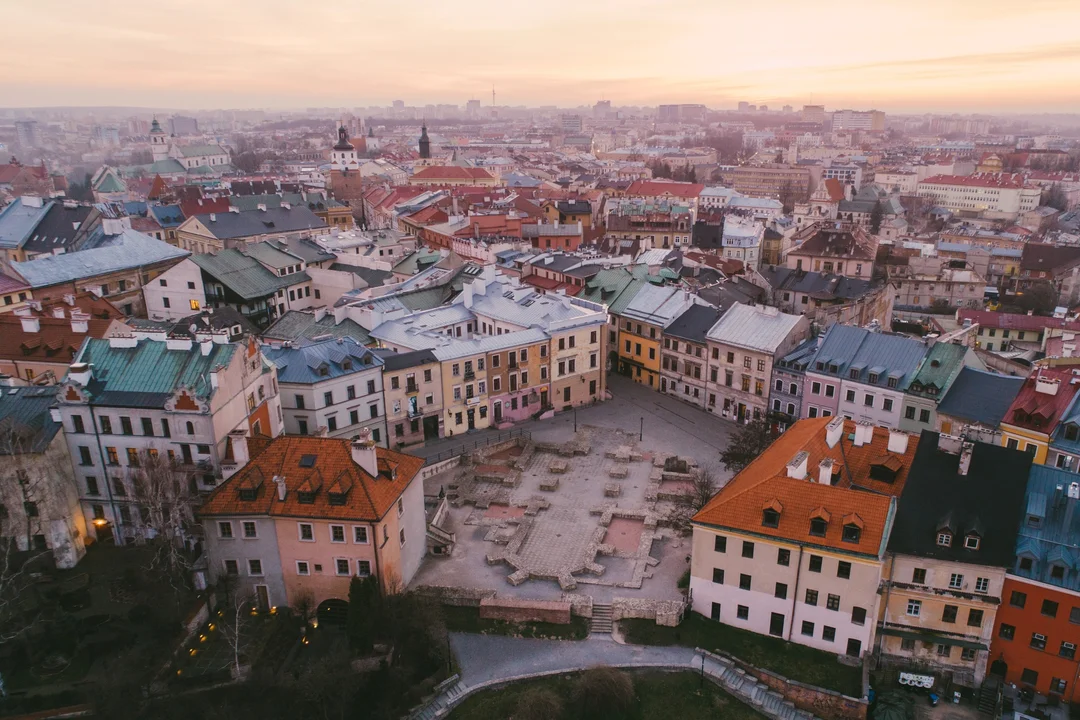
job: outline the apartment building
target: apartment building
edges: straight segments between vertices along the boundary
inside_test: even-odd
[[[803,394],[805,390],[805,372],[817,349],[817,338],[810,337],[805,340],[787,354],[775,360],[771,377],[772,385],[769,395],[769,418],[774,424],[777,431],[784,431],[802,416]]]
[[[660,390],[702,409],[706,408],[707,391],[706,386],[709,369],[707,334],[723,314],[714,307],[696,304],[691,306],[666,327],[663,333],[663,346],[661,364]]]
[[[869,280],[873,277],[874,263],[877,251],[877,241],[859,226],[841,223],[824,223],[818,222],[803,228],[791,237],[791,246],[785,258],[786,267],[797,270],[812,271],[827,274],[832,273],[849,277]]]
[[[916,449],[907,435],[844,420],[817,418],[797,422],[733,479],[694,517],[690,586],[693,611],[719,622],[838,654],[860,657],[873,647],[886,540],[891,529],[897,500],[907,480]]]
[[[276,369],[265,361],[255,342],[229,343],[226,333],[198,333],[195,338],[165,338],[165,332],[136,332],[128,335],[86,340],[73,362],[56,398],[90,538],[125,543],[142,541],[147,530],[138,510],[143,499],[138,491],[145,456],[167,457],[179,478],[201,492],[211,491],[220,481],[227,437],[231,431],[274,437],[283,431]]]
[[[289,434],[312,435],[355,439],[362,429],[367,429],[373,442],[387,446],[387,432],[383,380],[383,359],[370,349],[350,338],[332,338],[294,346],[290,343],[263,346],[263,354],[277,369],[285,431]]]
[[[387,354],[382,355],[383,385],[389,446],[400,448],[420,444],[441,437],[443,427],[441,370],[438,358],[428,349],[411,352]]]
[[[1080,578],[1074,562],[1076,546],[1080,546],[1077,506],[1080,502],[1080,486],[1074,473],[1040,465],[1032,465],[1027,483],[1012,561],[1008,567],[990,648],[990,656],[1006,681],[1065,703],[1072,703],[1080,699],[1077,689],[1080,666],[1077,649],[1080,644]]]
[[[755,270],[762,261],[763,248],[762,248],[765,231],[764,225],[758,222],[750,220],[740,220],[735,216],[731,215],[726,218],[723,227],[721,240],[724,258],[741,261],[748,272]]]
[[[1073,382],[1075,375],[1067,368],[1039,367],[1027,378],[1000,422],[1001,442],[1004,446],[1025,451],[1032,454],[1034,463],[1041,465],[1047,461],[1051,436],[1059,426],[1072,403],[1080,385]]]
[[[916,195],[929,199],[935,205],[970,216],[1009,220],[1015,219],[1019,215],[1038,207],[1042,192],[1037,186],[1026,184],[1022,174],[1000,173],[977,173],[970,175],[935,175],[918,182]]]
[[[193,253],[212,253],[227,249],[240,248],[250,243],[271,239],[295,239],[330,234],[330,226],[305,205],[292,206],[287,203],[281,203],[275,207],[260,204],[256,209],[246,211],[231,205],[226,212],[201,214],[189,216],[176,230],[177,241],[180,247]]]
[[[968,440],[997,444],[1001,443],[1000,423],[1024,383],[1024,379],[976,369],[965,365],[960,371],[943,398],[939,400],[936,410],[937,424],[934,429],[942,433],[959,435]]]
[[[752,166],[725,166],[720,168],[721,182],[741,194],[756,197],[780,198],[788,202],[798,202],[808,197],[810,188],[810,169],[803,167],[794,167],[783,164],[765,164]]]
[[[904,393],[903,411],[899,426],[901,430],[918,435],[924,430],[936,430],[940,427],[937,412],[938,405],[950,391],[953,383],[966,366],[981,370],[987,369],[973,349],[961,344],[937,342],[929,348]]]
[[[364,431],[357,441],[333,438],[282,436],[249,453],[243,438],[232,446],[238,470],[208,497],[199,512],[205,528],[209,580],[216,584],[227,578],[239,597],[251,597],[263,611],[277,605],[292,605],[309,593],[321,616],[343,607],[352,577],[376,576],[385,592],[401,592],[411,580],[425,555],[426,531],[420,458],[377,447]]]
[[[924,430],[896,512],[896,520],[889,539],[878,648],[885,665],[909,671],[949,675],[954,683],[974,690],[981,685],[992,657],[990,651],[997,611],[1003,598],[1006,571],[1012,564],[1022,501],[1032,458],[1027,453]]]
[[[728,419],[742,422],[765,417],[769,409],[769,390],[775,362],[793,350],[809,333],[809,322],[805,317],[785,314],[773,307],[734,304],[707,333],[709,363],[706,388],[708,395],[707,409]]]
[[[664,329],[693,305],[708,303],[680,287],[648,284],[642,287],[619,313],[616,318],[618,326],[619,364],[618,371],[637,382],[654,388],[659,387],[661,366],[661,344]]]
[[[622,254],[627,253],[635,255],[643,250],[683,247],[691,245],[693,222],[691,205],[676,201],[661,200],[657,201],[623,198],[611,201],[607,206],[604,245],[611,253]]]

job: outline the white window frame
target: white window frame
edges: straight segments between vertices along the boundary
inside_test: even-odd
[[[353,544],[368,545],[371,543],[371,534],[368,527],[363,525],[353,525]],[[363,530],[365,539],[363,540],[357,540],[357,530]]]
[[[963,589],[963,584],[964,578],[963,574],[955,573],[951,573],[949,583],[949,589]]]
[[[364,559],[357,559],[357,568],[356,573],[358,577],[371,577],[371,561]],[[367,563],[368,569],[366,573],[362,572],[361,567],[361,563]]]
[[[404,511],[403,498],[399,497],[396,504],[397,506],[397,513],[398,517],[401,517]]]
[[[242,521],[242,538],[246,540],[254,539],[258,539],[258,535],[257,522],[253,521]],[[249,523],[253,529],[254,533],[249,536],[246,531]]]
[[[402,547],[406,544],[407,536],[403,527],[399,528],[399,546]]]
[[[304,576],[309,576],[311,573],[311,565],[309,561],[303,560],[297,560],[296,565],[297,575]],[[305,569],[301,570],[301,565],[303,565]]]
[[[906,612],[907,615],[913,617],[921,617],[921,601],[916,599],[909,598],[907,601]]]
[[[330,524],[328,527],[330,542],[336,544],[345,544],[347,541],[345,533],[345,526],[341,524]],[[338,527],[341,531],[341,540],[336,540],[334,537],[334,529]]]
[[[980,593],[987,593],[989,586],[989,578],[979,577],[976,581],[975,588],[975,592]]]
[[[352,575],[351,564],[347,558],[335,557],[334,559],[335,571],[335,575],[339,577],[347,577]],[[342,573],[340,570],[340,563],[344,561],[346,568],[346,572]]]
[[[309,542],[314,543],[316,540],[313,523],[303,522],[297,522],[298,534],[298,540],[301,542]],[[304,537],[304,533],[303,528],[306,527],[310,529],[310,537]]]
[[[231,540],[236,539],[233,529],[232,521],[218,521],[218,535],[219,539],[226,539]],[[228,535],[224,534],[221,529],[228,526],[229,530]]]
[[[261,559],[257,558],[249,558],[247,562],[248,568],[248,577],[265,577],[265,569],[262,564]],[[258,562],[260,566],[260,572],[256,573],[252,572],[251,567],[252,560]]]

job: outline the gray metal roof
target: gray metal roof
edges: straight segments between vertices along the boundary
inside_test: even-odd
[[[333,314],[328,314],[317,321],[314,312],[289,310],[262,333],[264,340],[275,340],[301,342],[326,336],[351,338],[361,344],[368,345],[371,341],[371,337],[367,330],[351,319],[345,318],[339,323],[335,322]]]
[[[720,310],[709,306],[695,304],[690,307],[670,324],[665,330],[664,335],[699,343],[705,343],[707,333],[716,323],[722,314]]]
[[[34,288],[44,287],[173,260],[177,261],[190,255],[189,252],[130,229],[125,229],[120,235],[99,237],[95,246],[78,251],[42,257],[29,261],[12,263],[12,268]]]
[[[889,377],[898,378],[897,388],[902,390],[906,388],[927,352],[929,347],[923,342],[906,336],[888,333],[875,332],[864,328],[836,324],[830,327],[815,357],[807,370],[816,373],[856,380],[861,383],[887,387]],[[861,370],[858,378],[851,378],[849,371],[853,365],[861,365],[865,368],[882,367],[888,372],[878,374],[876,383],[869,383],[869,370]],[[836,366],[836,372],[830,372],[829,364]],[[825,368],[819,368],[818,364],[827,361]]]
[[[304,205],[287,209],[281,207],[258,210],[235,212],[214,213],[211,221],[211,214],[201,214],[196,216],[214,237],[222,240],[233,239],[263,235],[326,228],[326,223]]]
[[[254,299],[268,296],[277,292],[277,290],[297,283],[310,281],[310,277],[304,272],[293,273],[285,276],[279,276],[269,270],[253,258],[236,249],[227,249],[214,254],[202,254],[193,256],[192,260],[205,272],[240,297],[247,299]]]
[[[0,435],[4,439],[0,444],[0,455],[11,454],[12,449],[21,452],[42,452],[49,444],[61,428],[60,424],[52,420],[49,408],[55,402],[58,386],[38,387],[0,388]],[[17,441],[9,443],[9,439]]]
[[[22,198],[17,198],[0,212],[0,249],[16,249],[21,247],[30,237],[37,226],[44,218],[53,205],[53,201],[44,201],[41,207],[35,207],[24,204]]]
[[[708,339],[734,346],[748,348],[771,354],[778,348],[799,324],[808,322],[802,316],[785,314],[772,307],[735,304],[723,316],[707,333]]]
[[[439,359],[428,349],[409,352],[386,354],[382,356],[384,364],[384,371],[396,371],[412,367],[433,363],[438,363]]]
[[[278,368],[278,380],[283,383],[312,384],[373,369],[382,366],[382,360],[368,348],[348,338],[332,338],[298,347],[262,346],[264,356]]]
[[[997,427],[1024,384],[1024,378],[1009,376],[983,371],[969,367],[963,367],[938,405],[938,412],[947,415],[991,427]]]

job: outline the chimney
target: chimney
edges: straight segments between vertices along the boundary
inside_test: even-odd
[[[786,466],[787,473],[787,477],[801,480],[806,478],[807,474],[809,454],[805,451],[799,451]]]
[[[351,449],[352,460],[374,479],[378,474],[376,447],[374,442],[371,438],[371,431],[367,428],[362,428],[359,434],[360,440],[352,442]]]
[[[52,318],[65,318],[65,311],[63,307],[58,305],[52,308]]]
[[[1057,378],[1042,377],[1041,375],[1036,378],[1035,390],[1036,392],[1053,396],[1057,394],[1060,382]]]
[[[854,446],[861,447],[872,442],[874,426],[870,423],[866,421],[860,421],[856,423]]]
[[[222,463],[222,473],[223,479],[227,479],[232,476],[248,463],[250,458],[248,449],[247,438],[244,431],[239,429],[230,432],[228,435],[232,451],[232,461],[228,463]]]
[[[68,380],[80,386],[86,386],[90,381],[92,377],[92,370],[91,365],[87,363],[78,362],[70,364],[67,376]]]
[[[462,286],[463,303],[466,308],[472,308],[473,304],[474,289],[472,283],[467,283]]]
[[[75,295],[69,293],[63,295],[63,300],[67,305],[71,306],[75,306]]]
[[[20,318],[23,332],[28,333],[36,333],[40,332],[40,319],[35,316],[22,316]]]
[[[88,325],[90,317],[89,315],[76,310],[72,312],[70,319],[72,331],[75,333],[83,334],[88,333]]]
[[[966,476],[970,466],[974,443],[970,442],[964,442],[961,449],[958,472],[962,476]]]
[[[278,499],[280,501],[284,501],[286,496],[286,490],[287,492],[285,477],[276,474],[273,478],[273,482],[276,486]]]
[[[844,425],[844,416],[838,415],[826,425],[826,440],[829,448],[834,448],[843,435]]]
[[[831,485],[832,479],[832,471],[834,464],[834,460],[827,457],[823,459],[819,465],[818,480],[819,484],[827,485]]]
[[[267,208],[266,204],[261,203],[257,205],[257,209],[262,212],[266,212]]]
[[[138,339],[133,335],[114,335],[109,338],[110,348],[117,349],[128,349],[137,347]]]
[[[214,213],[210,213],[209,216],[210,222],[216,222],[216,214]]]
[[[894,430],[889,430],[888,452],[900,454],[905,454],[907,450],[909,439],[909,435],[903,432]]]

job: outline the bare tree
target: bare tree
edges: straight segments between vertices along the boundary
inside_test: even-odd
[[[197,501],[197,495],[192,488],[193,476],[181,471],[153,449],[139,453],[136,467],[132,468],[130,476],[134,487],[134,497],[141,515],[141,534],[146,543],[154,549],[148,570],[164,575],[178,594],[189,586],[193,558],[185,543],[194,524],[194,506]]]
[[[689,492],[681,496],[675,505],[671,518],[674,527],[683,532],[690,531],[692,518],[707,504],[716,493],[718,489],[713,471],[708,468],[701,468],[693,481],[693,485]]]
[[[237,593],[234,597],[232,603],[224,608],[225,617],[219,628],[222,636],[227,642],[232,654],[231,670],[235,679],[242,679],[242,671],[240,661],[244,632],[251,620],[252,614],[256,601],[255,596],[251,594],[243,595]]]

